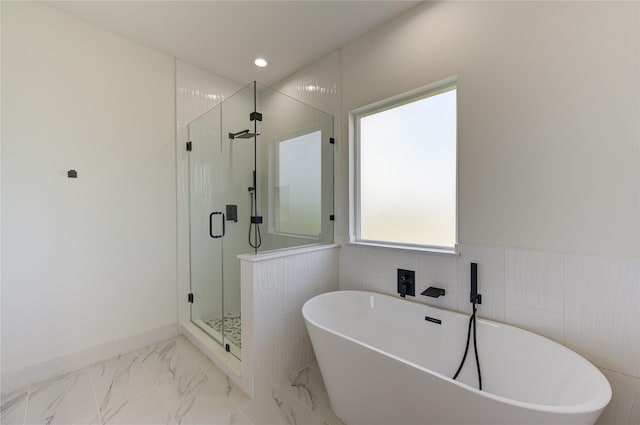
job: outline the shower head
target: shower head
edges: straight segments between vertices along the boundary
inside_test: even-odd
[[[247,139],[252,138],[257,135],[260,135],[258,134],[252,133],[248,130],[250,129],[246,129],[235,133],[229,133],[229,139],[233,140],[237,138],[242,139]]]

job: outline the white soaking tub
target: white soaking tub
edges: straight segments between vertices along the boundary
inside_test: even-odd
[[[477,319],[477,342],[482,375],[483,391],[479,390],[472,339],[464,368],[456,380],[451,379],[462,358],[466,341],[469,316],[381,294],[357,291],[339,291],[319,295],[306,302],[302,310],[333,410],[349,425],[460,424],[594,424],[611,397],[611,387],[600,371],[578,354],[551,340],[518,328],[482,319]]]

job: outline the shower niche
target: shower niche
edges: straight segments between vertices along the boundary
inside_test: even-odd
[[[254,254],[307,245],[331,243],[333,238],[333,117],[312,107],[258,83],[253,82],[188,124],[189,189],[190,282],[191,321],[225,349],[240,360],[242,356],[242,322],[239,254]]]

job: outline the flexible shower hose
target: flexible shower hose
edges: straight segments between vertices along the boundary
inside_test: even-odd
[[[464,366],[469,347],[472,328],[473,328],[474,347],[477,370],[479,386],[479,389],[482,390],[482,382],[480,366],[477,347],[476,319],[476,304],[474,301],[473,306],[473,310],[469,320],[469,323],[465,350],[460,364],[453,378],[455,381]]]

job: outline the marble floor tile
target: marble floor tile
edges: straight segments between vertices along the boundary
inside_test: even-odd
[[[153,384],[137,355],[132,353],[127,355],[123,355],[94,366],[90,368],[90,374],[94,390],[99,411],[102,412],[116,405],[120,405],[125,401],[133,398],[153,388]]]
[[[97,414],[97,409],[88,370],[83,370],[66,374],[46,381],[31,385],[28,400],[25,424],[71,424],[83,419],[92,417]]]
[[[173,339],[164,343],[153,346],[141,351],[140,356],[141,361],[155,385],[161,397],[166,400],[167,399],[180,398],[190,391],[194,386],[198,385],[198,380],[201,380],[204,374],[202,370],[199,366],[188,354],[184,348],[180,347],[177,339]]]
[[[311,366],[304,369],[297,374],[290,377],[289,384],[287,387],[288,392],[315,413],[319,415],[327,422],[332,425],[344,425],[344,423],[336,416],[331,408],[328,396],[319,369],[316,367]]]
[[[154,382],[162,376],[162,374],[171,369],[171,365],[178,348],[179,343],[177,338],[176,338],[138,350],[138,357],[152,380]]]
[[[215,425],[253,425],[245,415],[240,410],[236,410],[236,411],[219,421],[215,421]]]
[[[303,405],[289,394],[287,390],[281,387],[275,387],[270,390],[265,392],[241,407],[242,411],[252,423],[262,425],[299,425],[310,424],[317,425],[328,424],[320,416],[316,415],[309,409]]]
[[[4,425],[21,425],[24,421],[26,405],[28,394],[28,387],[20,390],[12,391],[7,393],[3,393],[0,398],[0,423]]]
[[[76,422],[72,425],[101,425],[100,416],[97,412],[96,414],[89,418],[86,418]]]
[[[112,424],[135,425],[155,424],[176,425],[204,424],[213,425],[258,425],[285,424],[344,425],[332,414],[318,369],[311,367],[291,378],[291,382],[266,392],[252,400],[230,378],[187,339],[180,337],[111,359],[105,362],[32,385],[28,388],[2,394],[1,415],[0,422],[4,425],[43,424],[88,425],[103,425]]]
[[[187,352],[190,357],[205,371],[212,367],[217,367],[198,347],[193,344],[185,337],[181,335],[182,336],[177,337],[176,340],[179,348]]]
[[[154,390],[151,390],[138,397],[130,400],[125,401],[116,406],[111,407],[101,414],[103,425],[119,424],[120,425],[176,425],[164,402]]]
[[[212,381],[224,395],[230,398],[234,404],[238,407],[251,400],[237,384],[232,380],[219,368],[214,364],[212,368],[207,369],[205,373],[209,376]]]
[[[212,424],[222,420],[234,412],[237,408],[233,403],[230,398],[222,393],[205,373],[201,372],[201,376],[193,380],[190,385],[185,388],[185,392],[167,401],[167,404],[177,424],[182,425]]]

